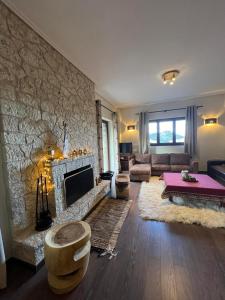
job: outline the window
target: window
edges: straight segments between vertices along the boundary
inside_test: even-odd
[[[149,123],[149,136],[150,144],[153,145],[157,146],[162,145],[182,145],[184,144],[185,134],[185,119],[183,118],[175,118],[171,119],[166,119],[151,121]]]

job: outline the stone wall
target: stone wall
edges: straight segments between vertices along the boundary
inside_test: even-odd
[[[94,103],[94,83],[75,67],[12,12],[0,1],[0,94],[1,124],[1,145],[4,157],[3,164],[8,184],[8,195],[11,207],[13,230],[23,229],[34,221],[36,179],[38,175],[38,169],[37,164],[49,145],[53,145],[55,149],[62,149],[63,141],[63,120],[68,124],[69,149],[87,147],[95,155],[96,167],[98,171],[98,158],[95,101]]]

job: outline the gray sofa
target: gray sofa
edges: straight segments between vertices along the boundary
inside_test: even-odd
[[[225,186],[225,160],[209,160],[207,163],[207,171],[208,175],[212,177],[213,178],[218,181]]]
[[[173,153],[169,154],[136,154],[129,162],[129,172],[131,181],[149,181],[150,175],[160,175],[164,172],[181,172],[181,170],[188,170],[193,173],[198,173],[198,162],[191,160],[190,155],[183,153]]]

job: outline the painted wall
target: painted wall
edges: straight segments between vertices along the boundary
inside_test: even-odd
[[[177,101],[161,104],[154,104],[150,106],[144,106],[120,109],[119,113],[120,117],[120,142],[133,142],[134,153],[139,151],[138,117],[137,113],[144,111],[152,111],[185,107],[189,105],[201,105],[205,107],[198,109],[198,154],[200,165],[200,170],[206,170],[207,166],[207,160],[212,159],[225,159],[225,95],[215,95],[213,96],[201,97],[189,100],[181,101]],[[184,151],[184,146],[151,146],[151,153],[180,153]],[[181,110],[179,111],[165,112],[150,114],[150,120],[165,118],[185,116],[185,110]],[[219,121],[217,125],[208,126],[204,125],[203,119],[206,117],[212,117],[214,116],[218,117]],[[137,126],[135,131],[127,131],[126,127],[133,124]]]

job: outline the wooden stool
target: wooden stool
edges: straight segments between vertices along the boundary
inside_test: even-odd
[[[117,198],[122,199],[128,200],[129,198],[129,181],[130,183],[129,175],[124,174],[120,174],[118,175],[117,175],[115,180],[116,188],[116,192]]]
[[[45,261],[48,271],[48,280],[51,290],[57,294],[61,294],[69,292],[77,286],[85,275],[88,266],[90,253],[91,243],[90,244],[91,230],[89,224],[80,220],[79,222],[71,222],[55,226],[47,232],[45,239]]]

